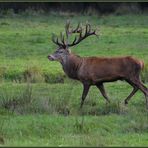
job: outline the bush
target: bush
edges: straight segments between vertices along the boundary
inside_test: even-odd
[[[45,14],[45,11],[42,9],[34,10],[36,9],[29,7],[31,8],[26,9],[20,13],[24,16],[38,16],[42,14]]]
[[[61,73],[56,74],[44,73],[45,82],[48,83],[64,83],[64,80],[66,76],[63,74],[59,74]]]
[[[26,81],[34,83],[37,82],[44,82],[45,81],[42,71],[39,67],[35,66],[30,66],[32,67],[28,67],[24,72],[24,78],[26,83]]]
[[[15,112],[23,114],[25,110],[26,109],[24,109],[26,105],[31,104],[33,100],[32,93],[32,87],[29,83],[25,86],[27,87],[22,91],[21,90],[18,94],[17,92],[17,95],[12,93],[11,91],[11,93],[5,92],[5,91],[0,94],[0,107],[5,109],[11,111],[11,113]],[[5,113],[7,113],[6,110]],[[1,114],[3,114],[2,111]]]
[[[117,7],[115,13],[115,14],[119,15],[130,14],[137,14],[141,13],[141,11],[139,5],[136,3],[123,3]]]
[[[99,11],[98,11],[94,8],[90,6],[91,7],[89,7],[84,11],[84,15],[93,16],[98,16],[100,14]]]
[[[0,10],[0,17],[9,17],[7,16],[11,17],[15,17],[16,15],[14,11],[14,9],[4,9]]]
[[[51,83],[64,83],[65,77],[66,77],[64,73],[62,72],[54,72],[46,70],[41,69],[41,67],[35,65],[33,66],[28,66],[27,68],[19,69],[8,69],[7,67],[3,66],[0,67],[0,81],[11,81],[19,83],[25,82],[38,83],[42,82]]]

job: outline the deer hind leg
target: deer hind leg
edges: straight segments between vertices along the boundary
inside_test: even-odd
[[[98,89],[99,89],[101,93],[108,103],[110,102],[110,101],[106,93],[103,83],[99,84],[96,85]]]
[[[140,78],[135,78],[137,79],[133,79],[132,82],[142,91],[145,96],[146,100],[146,106],[148,110],[148,90],[146,86],[143,86],[145,85],[141,82]]]
[[[131,82],[132,81],[127,81],[132,87],[133,85],[133,90],[132,91],[129,95],[125,100],[125,104],[128,104],[128,102],[132,97],[138,90],[138,87]]]

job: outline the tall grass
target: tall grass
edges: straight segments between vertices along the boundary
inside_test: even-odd
[[[0,104],[1,108],[6,109],[10,111],[18,114],[39,113],[43,113],[53,115],[62,115],[66,116],[71,115],[97,115],[95,116],[114,114],[123,115],[128,113],[128,107],[124,105],[124,100],[128,95],[132,89],[128,84],[120,83],[113,83],[107,85],[107,90],[109,90],[110,98],[111,102],[110,104],[106,103],[106,100],[102,97],[97,88],[92,87],[85,101],[84,106],[82,110],[79,109],[82,90],[82,86],[79,83],[71,81],[73,82],[68,82],[64,84],[60,84],[45,85],[44,83],[34,84],[29,83],[25,84],[21,84],[13,83],[15,84],[8,83],[1,85],[0,92]],[[137,106],[140,111],[145,111],[145,99],[143,93],[137,93],[130,102],[132,107]]]
[[[16,95],[12,90],[11,94],[9,91],[9,93],[5,91],[2,91],[0,96],[1,100],[0,98],[1,103],[0,101],[0,106],[5,109],[9,110],[13,113],[14,112],[22,113],[23,115],[23,111],[22,108],[27,108],[25,107],[29,105],[27,104],[31,104],[32,100],[32,88],[29,83],[28,83],[24,89],[23,91],[18,91],[18,92]]]
[[[0,130],[2,142],[0,143],[9,146],[33,146],[38,145],[45,146],[56,146],[60,145],[67,146],[88,146],[86,145],[95,146],[114,146],[133,145],[135,146],[148,144],[145,142],[134,142],[134,139],[138,139],[138,135],[141,134],[141,138],[145,139],[147,136],[148,125],[147,127],[148,115],[145,105],[145,99],[143,94],[138,91],[126,107],[124,104],[124,100],[128,93],[132,90],[130,86],[122,82],[107,84],[105,86],[110,97],[111,103],[107,105],[105,100],[98,91],[98,89],[93,87],[90,91],[81,110],[79,109],[80,103],[80,98],[82,91],[82,86],[78,83],[74,81],[61,84],[54,84],[50,85],[46,83],[31,83],[27,84],[23,83],[2,83],[0,86]],[[122,138],[129,141],[125,144],[122,140]],[[132,135],[134,138],[128,138]],[[99,141],[96,140],[100,137]]]

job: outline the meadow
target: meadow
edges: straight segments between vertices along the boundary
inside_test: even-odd
[[[119,56],[130,55],[143,60],[146,65],[141,74],[142,80],[148,87],[148,14],[112,15],[90,15],[59,13],[53,13],[41,14],[29,12],[19,14],[9,13],[4,15],[0,13],[0,102],[0,146],[148,146],[148,110],[146,110],[145,99],[144,95],[139,90],[125,107],[124,100],[133,89],[125,82],[118,81],[113,83],[106,83],[105,87],[109,96],[111,103],[107,105],[105,100],[101,95],[97,88],[93,86],[90,90],[85,102],[82,110],[79,109],[82,90],[82,86],[80,82],[68,79],[64,73],[60,64],[56,62],[50,62],[47,58],[48,54],[53,53],[57,47],[51,41],[52,32],[58,34],[64,30],[64,24],[68,18],[75,27],[79,21],[84,22],[89,21],[92,25],[100,28],[100,34],[99,38],[94,37],[90,37],[75,47],[71,48],[72,52],[81,56]]]

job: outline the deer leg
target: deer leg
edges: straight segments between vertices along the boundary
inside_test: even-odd
[[[97,86],[97,87],[100,91],[102,95],[106,100],[107,102],[111,102],[110,101],[106,93],[103,83],[95,85]]]
[[[132,81],[128,80],[126,80],[133,88],[132,92],[131,92],[127,98],[125,100],[125,104],[128,104],[128,102],[132,97],[138,90],[139,89]]]
[[[148,96],[148,90],[146,86],[144,86],[140,80],[134,80],[135,85],[146,95],[144,96]]]
[[[81,109],[84,103],[84,101],[88,93],[90,87],[91,86],[87,84],[83,84],[83,91],[81,99],[81,103],[80,107]]]
[[[128,104],[128,102],[131,98],[138,90],[138,88],[137,87],[133,87],[133,90],[125,100],[125,104]]]
[[[132,82],[142,91],[145,96],[146,100],[146,106],[148,110],[148,90],[146,86],[144,86],[142,82],[138,79],[134,79]]]

